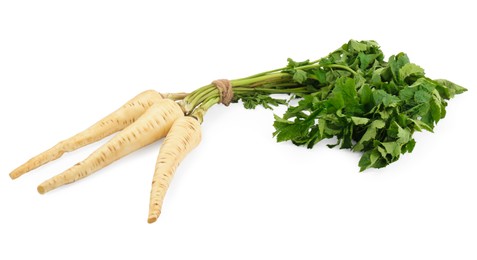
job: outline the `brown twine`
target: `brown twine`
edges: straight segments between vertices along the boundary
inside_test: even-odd
[[[232,100],[234,95],[231,83],[228,79],[224,79],[213,80],[212,84],[214,84],[219,91],[220,97],[219,95],[220,99],[219,102],[227,106],[231,103]]]

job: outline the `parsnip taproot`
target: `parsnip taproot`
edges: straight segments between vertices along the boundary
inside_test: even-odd
[[[85,130],[71,137],[60,142],[51,148],[32,158],[22,165],[11,172],[10,177],[15,179],[26,173],[60,157],[66,152],[70,152],[89,144],[93,143],[103,138],[123,129],[132,123],[146,111],[152,105],[163,99],[160,93],[154,90],[146,90],[130,100],[118,109],[94,124]]]
[[[160,214],[165,195],[176,169],[185,156],[201,142],[201,132],[200,123],[194,118],[189,116],[185,116],[179,118],[174,122],[161,147],[157,160],[151,188],[149,214],[148,219],[148,223],[152,223],[156,221]]]
[[[54,189],[62,185],[70,183],[86,177],[93,173],[128,154],[154,142],[166,135],[176,119],[183,116],[183,112],[179,105],[174,101],[168,99],[164,99],[158,101],[148,109],[133,123],[120,132],[108,142],[99,148],[83,161],[77,164],[60,174],[49,179],[38,186],[37,191],[42,194]]]
[[[60,157],[66,152],[70,152],[89,144],[93,143],[123,129],[135,121],[150,107],[154,104],[163,99],[161,94],[154,90],[148,90],[139,94],[127,102],[118,109],[94,124],[85,130],[71,137],[60,142],[51,148],[32,158],[28,161],[11,172],[9,176],[13,179],[17,178],[26,173]]]

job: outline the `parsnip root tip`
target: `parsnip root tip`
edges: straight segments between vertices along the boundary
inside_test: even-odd
[[[158,215],[152,215],[148,217],[148,223],[151,224],[157,221],[159,213]]]
[[[19,177],[19,176],[20,175],[16,174],[15,170],[13,173],[12,171],[9,175],[12,180],[13,180]]]
[[[41,185],[40,184],[37,188],[37,191],[41,194],[45,194],[46,192],[45,188]]]

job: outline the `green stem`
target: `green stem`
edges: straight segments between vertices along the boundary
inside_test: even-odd
[[[189,101],[196,98],[196,96],[200,94],[209,88],[214,87],[213,84],[209,84],[207,85],[206,85],[197,89],[192,92],[190,92],[192,93],[183,100],[188,101]]]
[[[203,122],[203,118],[208,109],[219,102],[219,97],[213,97],[211,98],[197,106],[189,115],[194,117],[201,123]]]
[[[234,88],[234,93],[239,94],[244,94],[252,92],[264,92],[270,94],[284,94],[301,93],[305,93],[309,91],[306,87],[300,87],[283,89],[271,88],[259,88],[261,87],[253,88],[240,87],[238,88]]]
[[[200,96],[210,91],[210,89],[215,89],[215,87],[211,84],[209,84],[197,89],[190,94],[181,101],[180,100],[180,104],[185,114],[189,114],[194,108],[194,107],[198,105],[198,99],[200,99]]]
[[[302,70],[310,68],[324,67],[337,68],[346,70],[352,73],[352,74],[356,74],[356,72],[347,66],[343,65],[335,64],[316,64],[321,60],[315,60],[306,65],[301,66],[294,68],[297,69],[302,69]],[[254,78],[262,76],[287,69],[287,67],[284,67],[272,70],[271,70],[256,74],[243,78],[241,79],[247,79]]]
[[[204,91],[200,92],[188,102],[194,107],[199,104],[205,101],[209,96],[215,94],[217,97],[219,93],[216,87],[212,87],[204,89]]]
[[[259,92],[266,94],[289,94],[306,93],[310,91],[310,90],[293,81],[291,73],[283,72],[282,71],[288,68],[286,67],[276,69],[267,71],[243,78],[231,80],[230,82],[233,88],[235,94],[238,98],[242,95]],[[220,102],[219,92],[213,84],[208,84],[194,91],[184,98],[180,103],[186,115],[195,115],[201,121],[203,116],[208,109],[214,105]],[[332,68],[346,70],[353,74],[357,73],[348,66],[336,64],[320,64],[318,59],[306,65],[295,67],[294,69],[306,70],[320,67],[325,68]]]
[[[354,75],[355,75],[358,73],[349,67],[344,65],[334,64],[328,64],[330,65],[325,65],[322,67],[337,68],[349,71],[350,72]]]
[[[296,67],[296,69],[300,69],[303,70],[313,68],[317,68],[321,67],[326,68],[334,68],[346,70],[350,72],[354,75],[355,75],[358,73],[349,67],[344,65],[334,64],[308,64],[310,65],[299,66],[301,67]]]
[[[241,86],[250,85],[258,82],[265,81],[265,82],[276,79],[286,79],[291,77],[291,75],[287,73],[272,73],[274,74],[270,74],[256,77],[252,78],[245,78],[233,80],[231,80],[231,83],[233,87],[237,86]]]
[[[283,88],[293,87],[300,86],[298,83],[294,82],[285,82],[283,83],[276,83],[268,84],[264,84],[264,87],[280,89]]]

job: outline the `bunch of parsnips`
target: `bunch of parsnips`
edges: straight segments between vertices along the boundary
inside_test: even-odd
[[[373,41],[350,41],[320,60],[298,62],[288,59],[287,66],[235,80],[217,80],[190,93],[162,93],[152,90],[142,92],[115,111],[80,133],[60,142],[46,151],[34,157],[10,173],[12,180],[69,152],[102,139],[114,133],[119,132],[108,142],[99,148],[83,161],[40,184],[37,189],[42,194],[61,186],[86,177],[128,154],[165,137],[158,156],[152,182],[148,222],[153,223],[159,217],[165,195],[177,167],[184,158],[201,140],[201,124],[205,114],[210,107],[221,103],[227,106],[231,103],[242,101],[246,109],[252,109],[259,105],[269,109],[279,105],[288,105],[288,110],[280,117],[275,115],[274,134],[278,141],[288,141],[311,148],[321,140],[336,137],[338,141],[335,145],[363,153],[359,164],[361,171],[371,167],[381,168],[399,159],[400,155],[413,150],[415,142],[411,135],[416,131],[426,130],[432,131],[435,124],[445,116],[447,100],[467,90],[447,80],[434,80],[426,77],[422,68],[410,62],[406,54],[402,53],[392,56],[386,61],[377,43]],[[277,99],[276,94],[288,95],[289,99]],[[292,106],[289,101],[298,99],[298,105]]]

